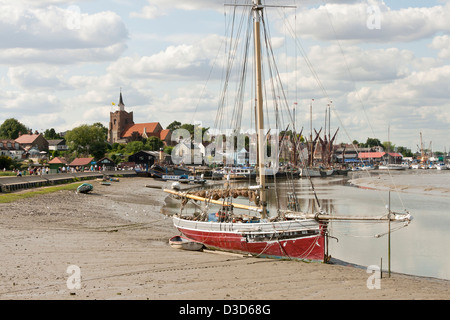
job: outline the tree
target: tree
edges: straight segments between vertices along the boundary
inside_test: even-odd
[[[152,136],[147,139],[147,141],[145,145],[146,150],[153,151],[159,151],[161,147],[162,148],[164,144],[159,138]]]
[[[90,149],[92,156],[94,156],[95,160],[98,160],[104,157],[107,149],[107,143],[103,141],[96,141],[91,144]]]
[[[138,152],[144,149],[144,145],[142,141],[134,141],[128,143],[125,149],[127,153],[133,154]]]
[[[0,127],[0,138],[7,139],[17,139],[19,136],[19,131],[23,134],[27,133],[29,130],[27,127],[14,118],[10,118],[6,120],[5,120],[1,126]]]
[[[13,164],[13,159],[7,156],[2,156],[4,155],[0,156],[0,169],[5,169],[9,170]]]
[[[394,152],[395,148],[396,148],[394,143],[393,145],[392,142],[388,141],[389,142],[383,142],[382,145],[384,149],[385,152]]]
[[[68,145],[71,151],[78,153],[76,154],[84,155],[88,156],[91,152],[91,147],[96,143],[100,142],[105,143],[105,135],[103,130],[99,126],[93,125],[82,125],[77,127],[72,130],[68,131],[65,137]]]
[[[401,154],[405,157],[413,157],[413,155],[410,149],[407,148],[402,146],[398,146],[400,147],[397,147],[397,152]]]
[[[379,139],[375,138],[367,138],[365,145],[365,147],[371,148],[372,147],[380,146],[382,145]]]
[[[44,133],[44,138],[48,140],[62,139],[61,138],[56,132],[54,128],[50,128],[52,129],[46,129]]]
[[[92,125],[95,126],[101,129],[102,129],[102,130],[104,134],[106,138],[108,134],[108,129],[101,123],[99,122],[97,122]]]
[[[175,120],[176,121],[174,121],[165,128],[171,130],[169,131],[174,131],[179,128],[180,128],[181,124],[181,122],[179,122]]]

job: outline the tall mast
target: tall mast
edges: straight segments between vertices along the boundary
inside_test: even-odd
[[[257,97],[256,113],[257,121],[256,125],[258,138],[258,166],[260,185],[261,187],[260,192],[261,214],[262,218],[266,218],[267,214],[267,201],[265,177],[265,166],[264,161],[265,157],[264,153],[265,149],[264,147],[265,139],[264,126],[263,103],[262,75],[261,60],[260,24],[263,6],[261,4],[261,0],[253,0],[254,31],[255,60],[256,90]]]

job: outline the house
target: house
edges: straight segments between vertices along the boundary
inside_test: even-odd
[[[110,118],[107,141],[110,143],[126,143],[143,138],[147,139],[150,137],[156,137],[163,141],[165,145],[170,145],[171,141],[170,130],[163,129],[159,122],[145,123],[135,124],[133,118],[133,112],[126,112],[123,100],[122,93],[120,93],[118,108],[115,112],[110,112]]]
[[[401,154],[397,153],[375,152],[362,152],[358,154],[358,158],[363,161],[365,161],[371,163],[384,163],[401,164],[403,156]]]
[[[156,151],[140,151],[128,157],[128,161],[135,164],[136,168],[138,168],[141,170],[146,171],[156,162],[157,162],[160,156],[160,153]]]
[[[133,141],[133,135],[147,139],[150,137],[155,137],[160,138],[160,133],[164,130],[158,121],[153,123],[145,123],[128,125],[124,130],[121,135],[121,139],[125,139],[127,141]]]
[[[67,163],[65,159],[59,157],[55,157],[50,161],[48,163],[50,170],[51,173],[55,173],[59,172],[60,168],[67,166]]]
[[[69,166],[77,171],[81,171],[90,170],[93,165],[95,165],[94,158],[75,158],[69,165]]]
[[[180,141],[175,147],[172,151],[172,161],[176,164],[193,164],[195,165],[202,164],[205,156],[206,151],[204,145],[201,143],[195,143],[189,140],[187,141]]]
[[[165,144],[163,145],[169,146],[174,144],[173,140],[172,142],[171,139],[171,131],[168,129],[163,129],[160,133],[159,135],[159,139]]]
[[[26,157],[31,160],[35,162],[39,162],[41,160],[47,159],[48,154],[47,153],[46,151],[41,151],[36,148],[37,147],[33,147],[27,152],[26,153]]]
[[[27,134],[20,135],[15,141],[19,143],[26,151],[28,151],[33,148],[34,148],[40,151],[48,151],[49,149],[49,145],[48,141],[44,138],[42,134],[38,133],[37,131],[33,134],[31,130],[29,130],[31,131]]]
[[[48,149],[51,151],[67,151],[68,149],[68,145],[67,147],[65,139],[57,139],[55,140],[48,140],[49,145]]]
[[[97,166],[103,170],[114,171],[116,166],[115,162],[110,159],[106,157],[104,157],[96,162]]]
[[[7,140],[0,140],[0,155],[9,157],[13,159],[20,160],[25,158],[25,154],[26,152],[20,144],[14,140],[10,139],[5,139]]]
[[[362,148],[356,145],[350,144],[341,144],[343,145],[339,145],[334,149],[333,158],[334,162],[341,163],[358,163],[362,160],[358,158],[359,154],[367,152],[371,152],[373,150],[370,148]]]

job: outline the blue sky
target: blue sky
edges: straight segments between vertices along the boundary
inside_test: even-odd
[[[102,1],[30,0],[8,1],[0,0],[0,123],[12,116],[34,130],[54,128],[58,131],[69,130],[79,125],[101,122],[108,127],[109,112],[115,110],[110,102],[117,102],[121,87],[127,110],[134,112],[135,122],[160,122],[164,127],[174,120],[185,122],[201,121],[206,126],[213,126],[219,95],[221,70],[210,67],[222,65],[216,59],[221,56],[225,26],[230,20],[230,10],[222,5],[235,0],[178,0]],[[332,128],[341,127],[337,142],[365,141],[370,136],[386,142],[388,126],[392,143],[416,150],[422,131],[426,147],[432,142],[433,150],[450,151],[450,21],[450,1],[306,0],[273,0],[277,4],[297,5],[297,9],[271,10],[271,34],[276,44],[287,42],[280,16],[294,24],[302,46],[327,92],[326,98],[302,60],[291,47],[289,51],[277,50],[276,54],[281,56],[281,76],[295,94],[298,105],[298,126],[309,128],[309,102],[315,98],[314,126],[320,128],[328,98],[333,101]],[[376,6],[380,11],[380,29],[369,29],[367,7]]]

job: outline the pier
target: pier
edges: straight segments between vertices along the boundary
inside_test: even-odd
[[[127,170],[123,171],[108,171],[64,173],[52,174],[34,175],[30,175],[11,177],[0,177],[0,193],[5,193],[27,189],[75,182],[83,180],[90,180],[104,177],[105,176],[115,176],[119,175],[123,177],[132,177],[136,176],[136,172],[133,170]]]

